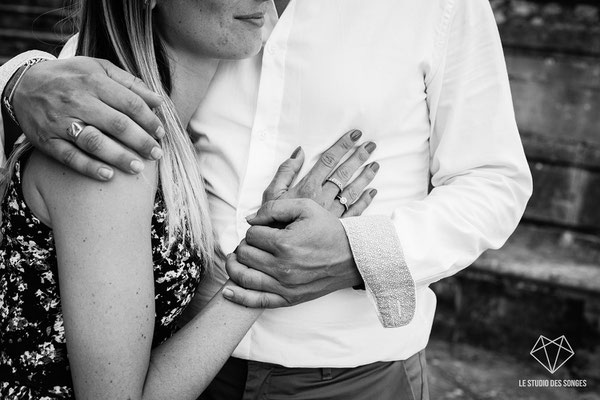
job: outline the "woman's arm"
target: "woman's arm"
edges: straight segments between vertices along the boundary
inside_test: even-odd
[[[49,221],[53,228],[58,259],[61,299],[72,375],[77,398],[109,399],[196,398],[208,384],[261,311],[248,309],[225,300],[218,294],[202,312],[183,329],[159,347],[151,351],[155,315],[154,286],[150,238],[151,220],[157,181],[156,165],[148,164],[144,173],[136,176],[118,173],[110,183],[99,183],[76,173],[37,152],[30,159],[26,174],[34,184],[44,203],[39,209],[47,209]]]

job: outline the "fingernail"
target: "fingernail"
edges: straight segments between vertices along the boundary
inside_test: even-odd
[[[107,180],[111,179],[113,175],[113,171],[111,169],[104,167],[102,167],[98,169],[98,174],[102,179]]]
[[[362,132],[359,130],[354,130],[350,136],[353,141],[357,141],[362,136]]]
[[[252,214],[245,217],[246,220],[249,221],[255,218],[256,218],[257,214],[256,212]]]
[[[376,189],[372,189],[369,193],[370,197],[372,198],[376,196],[378,192]]]
[[[133,160],[130,164],[130,168],[132,172],[137,173],[141,172],[144,168],[144,164],[141,161],[137,160]]]
[[[373,142],[369,142],[365,147],[368,153],[372,153],[375,149],[376,148],[376,144]]]
[[[154,147],[151,152],[150,154],[151,154],[152,159],[157,160],[159,160],[163,155],[163,150],[158,147]]]
[[[161,126],[159,126],[156,131],[155,134],[156,137],[159,138],[159,139],[164,137],[166,133],[163,127]]]
[[[370,167],[372,171],[376,172],[380,169],[380,165],[377,162],[373,162]]]
[[[299,154],[301,150],[301,146],[300,146],[298,147],[294,150],[294,151],[291,156],[291,159],[296,159]]]
[[[222,293],[224,297],[229,299],[233,298],[234,294],[232,290],[228,288],[224,288],[226,289],[223,289]]]

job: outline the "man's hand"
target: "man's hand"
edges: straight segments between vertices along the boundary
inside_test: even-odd
[[[228,259],[227,271],[231,279],[242,287],[232,289],[231,296],[224,295],[234,302],[250,307],[265,307],[270,308],[293,305],[323,296],[337,290],[354,286],[363,282],[356,267],[345,231],[338,218],[313,201],[305,199],[288,199],[267,202],[249,222],[252,226],[235,253],[237,257]],[[282,230],[271,226],[286,226]]]
[[[144,166],[134,151],[149,159],[158,159],[163,154],[156,140],[164,136],[164,130],[158,117],[151,110],[162,103],[162,98],[147,88],[143,82],[105,60],[82,57],[76,57],[70,59],[44,62],[33,66],[23,77],[16,89],[13,102],[17,118],[25,134],[35,147],[83,174],[95,179],[106,180],[112,177],[113,171],[109,164],[129,173],[139,173]],[[66,133],[73,121],[87,126],[74,142]]]

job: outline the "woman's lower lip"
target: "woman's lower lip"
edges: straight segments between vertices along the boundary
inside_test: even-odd
[[[259,17],[261,18],[235,18],[238,19],[240,21],[248,23],[253,25],[257,27],[261,27],[264,26],[265,21],[264,17]]]

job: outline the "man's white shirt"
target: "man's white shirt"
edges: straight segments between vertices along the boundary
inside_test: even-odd
[[[207,182],[212,218],[223,250],[231,252],[243,238],[248,227],[244,217],[258,210],[263,192],[280,163],[300,144],[307,155],[303,174],[340,135],[355,128],[363,131],[363,140],[373,140],[378,146],[370,159],[382,166],[372,185],[379,193],[364,215],[343,221],[356,260],[368,290],[345,289],[297,306],[265,311],[236,349],[233,356],[294,367],[351,367],[374,362],[406,359],[427,346],[437,300],[428,285],[469,265],[486,249],[500,247],[517,225],[531,192],[531,178],[515,122],[506,69],[497,29],[488,0],[292,0],[278,22],[274,7],[265,28],[265,47],[257,57],[239,61],[222,61],[206,97],[188,127],[197,148],[199,166]],[[197,305],[209,300],[204,291],[199,292]],[[216,273],[214,279],[225,279],[224,273]],[[430,178],[434,189],[428,194]]]

